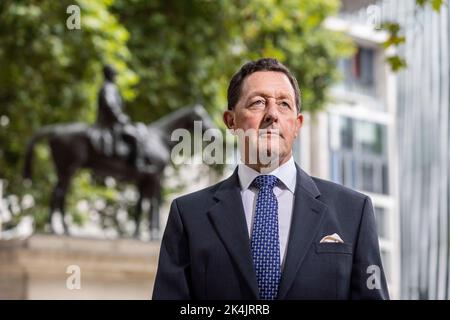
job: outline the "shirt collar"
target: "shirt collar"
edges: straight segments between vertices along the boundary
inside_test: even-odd
[[[283,184],[290,191],[294,194],[297,174],[297,170],[292,155],[287,162],[280,166],[276,168],[268,174],[276,176]],[[242,191],[248,189],[255,178],[262,174],[242,163],[238,164],[238,174],[241,187]]]

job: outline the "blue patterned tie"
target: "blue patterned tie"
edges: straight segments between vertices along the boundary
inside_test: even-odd
[[[281,275],[280,264],[280,250],[278,224],[278,202],[273,190],[274,186],[278,183],[278,178],[272,175],[260,175],[253,180],[253,185],[259,189],[257,197],[255,214],[251,242],[251,246],[255,271],[258,283],[260,298],[264,300],[272,300],[277,298],[279,284]]]

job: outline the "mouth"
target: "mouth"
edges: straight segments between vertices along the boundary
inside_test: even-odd
[[[264,130],[260,130],[259,134],[260,138],[262,136],[276,136],[283,137],[279,130],[275,129],[262,129]]]

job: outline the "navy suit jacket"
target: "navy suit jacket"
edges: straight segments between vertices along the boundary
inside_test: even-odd
[[[297,178],[294,198],[293,213],[286,256],[277,299],[389,299],[388,291],[381,261],[373,208],[369,197],[334,183],[311,177],[297,166]],[[153,294],[153,299],[258,299],[259,295],[257,281],[253,266],[250,242],[243,207],[237,170],[229,178],[210,187],[181,197],[173,201],[162,241]],[[320,243],[321,238],[334,233],[339,235],[345,243]]]

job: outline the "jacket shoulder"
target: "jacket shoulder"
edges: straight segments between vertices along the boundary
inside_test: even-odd
[[[319,190],[322,196],[326,197],[337,198],[343,198],[348,200],[350,199],[363,201],[370,197],[358,191],[349,188],[337,183],[327,180],[322,179],[315,177],[311,177]]]
[[[180,207],[180,205],[186,208],[191,208],[200,206],[205,207],[205,205],[212,201],[213,197],[215,193],[220,187],[224,183],[225,179],[215,184],[191,193],[186,194],[178,197],[174,199],[174,203],[175,201]]]

